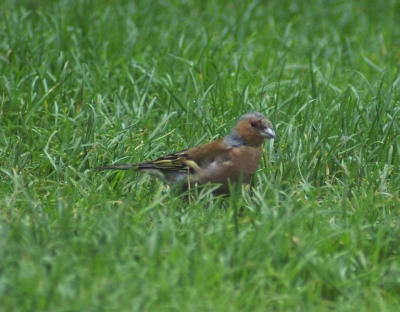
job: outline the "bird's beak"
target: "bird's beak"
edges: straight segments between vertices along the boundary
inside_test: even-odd
[[[262,134],[263,132],[263,136],[267,137],[265,138],[270,138],[274,139],[275,137],[275,131],[274,133],[273,129],[269,128],[264,128]]]

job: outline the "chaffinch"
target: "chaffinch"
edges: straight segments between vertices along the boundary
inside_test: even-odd
[[[220,187],[216,189],[215,193],[221,194],[229,193],[229,182],[236,185],[238,182],[249,183],[258,166],[262,153],[262,145],[265,139],[275,138],[275,135],[272,123],[260,113],[256,112],[252,112],[241,116],[236,125],[227,136],[196,147],[191,148],[164,156],[152,161],[135,164],[115,164],[102,167],[99,169],[120,170],[134,169],[140,172],[144,172],[154,176],[162,180],[169,185],[183,184],[185,190],[195,184],[204,184],[211,183],[220,184]]]

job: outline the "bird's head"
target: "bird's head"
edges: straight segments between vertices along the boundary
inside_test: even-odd
[[[275,134],[272,123],[264,116],[260,113],[256,112],[251,112],[241,116],[236,125],[232,131],[236,136],[240,137],[244,141],[246,145],[251,146],[257,147],[262,145],[265,139],[271,139],[275,138]]]

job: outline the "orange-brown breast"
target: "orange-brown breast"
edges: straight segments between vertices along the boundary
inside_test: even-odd
[[[221,160],[217,159],[206,166],[202,168],[201,172],[197,174],[197,180],[200,184],[211,183],[218,183],[223,185],[216,191],[219,193],[229,193],[229,181],[233,184],[240,182],[244,183],[248,183],[258,167],[262,152],[262,148],[258,146],[258,148],[246,146],[242,146],[240,147],[234,147],[230,149],[225,160]]]

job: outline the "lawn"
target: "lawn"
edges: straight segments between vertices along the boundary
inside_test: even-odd
[[[0,311],[398,311],[400,303],[400,85],[400,5],[395,1],[252,1],[194,1],[186,0],[156,1],[62,1],[4,0],[0,5],[0,181]],[[261,111],[274,123],[277,139],[266,142],[259,169],[250,187],[239,188],[227,197],[215,197],[206,189],[187,200],[166,189],[160,181],[134,171],[112,172],[94,170],[98,166],[114,163],[133,163],[155,158],[226,135],[240,115],[250,111]]]

